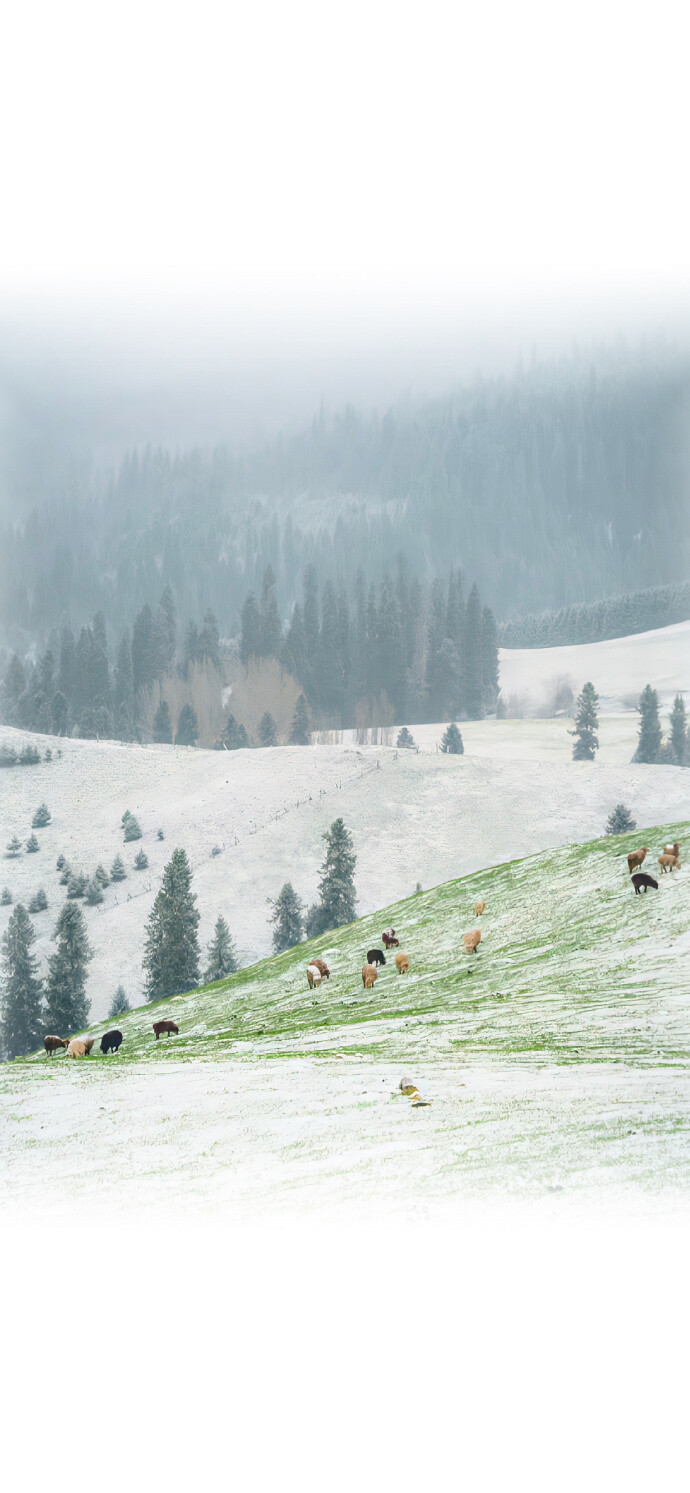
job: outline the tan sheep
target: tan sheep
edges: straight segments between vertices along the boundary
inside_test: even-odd
[[[477,929],[463,934],[463,941],[467,954],[476,953],[477,947],[481,940],[481,931]]]
[[[680,843],[676,841],[673,845],[669,844],[665,845],[663,853],[671,855],[676,859],[679,859],[680,847]]]
[[[669,871],[673,872],[674,870],[679,869],[681,864],[678,858],[674,855],[668,853],[664,853],[658,857],[658,863],[661,868],[662,873]]]
[[[399,974],[406,974],[409,970],[409,957],[403,953],[398,953],[395,957],[395,962],[396,968]]]
[[[362,971],[362,978],[364,987],[367,991],[372,988],[377,978],[377,971],[376,967],[370,964],[364,964]]]
[[[79,1039],[74,1038],[70,1041],[67,1047],[67,1056],[73,1058],[82,1057],[91,1053],[94,1044],[95,1038]]]
[[[649,848],[645,846],[634,852],[630,853],[627,857],[629,872],[631,874],[642,865]]]
[[[485,901],[480,899],[481,900],[476,901],[474,907],[474,911],[476,916],[481,916],[486,908],[486,904]]]
[[[310,990],[317,986],[319,986],[323,977],[321,971],[315,963],[310,963],[307,967],[307,977]]]

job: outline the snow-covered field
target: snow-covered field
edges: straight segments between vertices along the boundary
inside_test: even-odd
[[[569,679],[576,694],[587,680],[592,680],[599,694],[602,708],[612,713],[624,706],[630,696],[639,695],[645,684],[650,683],[659,693],[662,706],[669,707],[676,692],[690,691],[690,620],[664,628],[596,643],[544,649],[500,650],[500,676],[503,695],[517,694],[539,706],[552,694],[554,681],[564,677]]]
[[[155,1043],[149,1022],[161,1012],[147,1008],[119,1019],[126,1038],[118,1056],[72,1063],[62,1055],[7,1064],[0,1073],[0,1203],[6,1213],[129,1213],[193,1217],[210,1212],[233,1218],[307,1213],[327,1218],[445,1218],[498,1201],[543,1213],[586,1208],[671,1213],[687,1208],[690,1173],[690,872],[664,877],[656,894],[634,897],[623,857],[635,838],[549,852],[436,888],[320,940],[312,947],[327,957],[333,976],[317,993],[307,989],[304,950],[291,950],[225,982],[163,1003],[180,1027],[179,1037]],[[411,960],[410,974],[399,977],[389,960],[372,991],[364,993],[359,976],[363,954],[391,919]],[[480,894],[486,902],[479,955],[468,956],[460,943]],[[689,839],[690,823],[674,821],[649,833],[654,852],[668,838]],[[412,1078],[432,1105],[415,1110],[397,1090],[401,1077]]]
[[[39,748],[53,747],[53,762],[0,771],[0,818],[3,845],[15,834],[25,843],[35,809],[45,799],[53,822],[38,833],[40,852],[3,860],[0,882],[25,903],[43,885],[50,907],[35,916],[38,955],[44,962],[64,891],[55,862],[62,852],[74,869],[92,873],[100,861],[108,868],[119,851],[127,865],[127,880],[107,888],[103,905],[84,908],[95,956],[90,966],[88,990],[95,1019],[105,1014],[117,984],[123,983],[131,1001],[140,999],[145,924],[167,859],[178,844],[186,849],[193,863],[204,947],[219,913],[226,915],[244,965],[269,953],[271,946],[268,902],[288,879],[307,902],[316,897],[325,828],[340,814],[353,833],[357,855],[358,912],[366,913],[413,892],[419,880],[424,888],[493,863],[600,834],[613,804],[624,799],[640,826],[687,814],[690,774],[680,768],[555,761],[548,748],[557,731],[571,747],[566,722],[490,722],[463,724],[468,749],[464,758],[383,748],[290,747],[229,753],[37,737]],[[127,809],[139,817],[144,839],[124,846],[120,820]],[[492,736],[498,755],[470,756],[474,727],[478,740]],[[543,757],[503,755],[515,740],[531,741]],[[142,845],[149,858],[149,870],[133,870],[134,856]],[[0,727],[0,740],[24,740],[26,735]],[[1,907],[0,934],[12,909]]]

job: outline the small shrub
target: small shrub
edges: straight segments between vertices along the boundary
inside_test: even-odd
[[[134,862],[135,869],[139,870],[146,869],[149,864],[148,858],[145,852],[142,848],[137,855]]]
[[[16,858],[21,852],[21,843],[16,834],[7,846],[7,854],[8,858]]]
[[[70,865],[63,859],[63,866],[60,878],[60,884],[67,885],[71,877],[72,873]]]
[[[48,762],[52,762],[52,751],[49,747],[44,754],[44,761]]]
[[[12,748],[3,744],[0,748],[0,767],[11,767],[17,764],[18,760],[17,752]]]
[[[606,835],[618,835],[631,832],[636,828],[636,824],[627,806],[620,802],[615,806],[606,823]]]
[[[22,765],[37,765],[40,761],[40,754],[37,748],[29,743],[25,745],[19,757],[19,763]]]
[[[32,833],[26,843],[26,849],[27,853],[35,853],[39,851],[40,845],[36,835]]]
[[[222,853],[222,847],[218,846],[219,845],[214,845],[211,851],[211,857],[214,858],[218,856]]]
[[[127,811],[123,816],[122,821],[125,842],[131,842],[142,838],[142,832],[136,817]]]
[[[29,901],[28,908],[29,913],[38,913],[48,909],[48,902],[46,893],[44,889],[40,888]]]
[[[62,871],[66,865],[66,861],[64,855],[60,854],[57,859],[56,864],[56,870]]]
[[[0,905],[4,906],[11,905],[13,900],[12,895],[9,888],[5,887],[0,895]]]
[[[118,882],[126,878],[127,873],[123,861],[119,855],[115,857],[110,869],[110,874],[112,882]]]
[[[84,894],[86,902],[90,905],[96,905],[104,901],[103,890],[101,885],[95,876],[87,883]],[[68,896],[70,895],[68,889]]]
[[[32,822],[32,828],[46,827],[51,821],[51,814],[46,804],[42,803],[35,813]]]
[[[157,834],[157,838],[160,842],[164,840],[164,833],[162,829],[158,829]]]

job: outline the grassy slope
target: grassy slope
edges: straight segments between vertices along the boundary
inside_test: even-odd
[[[643,1067],[685,1063],[690,1054],[688,880],[686,871],[660,878],[660,891],[635,898],[628,880],[625,853],[643,843],[650,844],[650,870],[665,841],[689,842],[689,821],[547,852],[468,876],[412,897],[348,927],[260,963],[227,980],[117,1018],[126,1039],[118,1056],[105,1059],[95,1050],[89,1064],[100,1066],[230,1057],[248,1060],[337,1054],[404,1063],[460,1055],[464,1064],[509,1060],[529,1064],[613,1062]],[[391,957],[371,993],[363,991],[360,972],[367,948],[380,942],[380,930],[392,922],[411,961],[409,976],[397,976]],[[333,975],[317,992],[308,990],[305,969],[309,956],[326,956]],[[155,1043],[150,1023],[162,1015],[176,1019],[181,1035]],[[481,923],[482,941],[477,957],[465,954],[461,934]],[[42,1054],[11,1065],[45,1072],[50,1066]],[[480,921],[474,917],[473,903],[481,895],[488,905]],[[91,1030],[98,1036],[112,1023],[102,1022]],[[61,1054],[50,1065],[67,1061]]]

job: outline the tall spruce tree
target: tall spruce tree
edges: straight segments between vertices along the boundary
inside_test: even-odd
[[[175,740],[177,745],[184,745],[195,746],[199,734],[197,716],[191,704],[184,704],[179,716]]]
[[[42,982],[37,976],[37,960],[31,951],[36,935],[28,913],[22,904],[18,903],[10,917],[7,928],[2,939],[2,992],[0,1008],[0,1034],[5,1055],[9,1059],[27,1054],[39,1047],[43,1034],[42,1005]]]
[[[307,935],[311,937],[354,921],[356,897],[354,882],[354,873],[356,861],[351,833],[346,829],[342,818],[337,818],[323,837],[326,842],[326,854],[319,883],[320,900],[309,909],[306,922]]]
[[[307,745],[311,744],[311,728],[305,695],[301,693],[297,702],[290,733],[289,744]]]
[[[273,911],[270,921],[274,924],[273,939],[274,950],[279,953],[299,943],[303,936],[303,904],[290,882],[286,882],[283,886],[273,905]]]
[[[687,751],[687,727],[686,712],[683,695],[679,693],[675,697],[670,717],[670,741],[672,753],[676,763],[680,765],[685,764]]]
[[[636,824],[627,806],[621,802],[614,807],[606,823],[605,832],[607,836],[619,835],[631,832],[636,828]]]
[[[459,728],[456,723],[452,722],[448,726],[443,734],[441,741],[441,751],[447,754],[464,754],[464,746]]]
[[[484,662],[482,628],[482,612],[478,589],[475,583],[469,595],[465,619],[465,650],[464,665],[465,681],[464,700],[466,712],[470,719],[481,719],[484,714]]]
[[[108,1019],[112,1020],[121,1014],[125,1014],[130,1011],[131,1007],[123,986],[120,984],[117,988],[110,1005],[108,1012]]]
[[[281,639],[281,626],[276,597],[276,576],[270,564],[265,570],[263,576],[260,615],[260,652],[263,657],[278,657]]]
[[[599,740],[596,733],[598,726],[598,695],[591,682],[586,682],[577,700],[576,707],[575,728],[568,733],[574,737],[572,756],[574,761],[593,761],[599,746]]]
[[[166,700],[162,700],[155,714],[153,725],[153,736],[154,742],[161,743],[172,743],[172,726],[169,706]]]
[[[259,724],[258,732],[260,742],[262,747],[271,747],[277,745],[277,738],[276,725],[273,717],[269,712],[265,712]]]
[[[93,955],[88,941],[84,914],[74,901],[67,901],[60,913],[53,937],[57,944],[57,951],[48,959],[49,969],[46,987],[46,1029],[58,1035],[72,1034],[86,1026],[91,1005],[86,996],[86,966]]]
[[[207,958],[207,966],[204,973],[204,982],[210,983],[223,979],[238,970],[237,955],[227,922],[223,916],[219,915],[215,925],[214,936],[208,947]]]
[[[632,761],[640,763],[654,763],[658,761],[661,745],[661,730],[659,715],[658,694],[648,683],[642,691],[639,707],[640,721],[638,744]]]
[[[145,974],[145,992],[148,1000],[153,1001],[187,991],[195,987],[199,980],[199,960],[198,927],[200,915],[196,906],[196,897],[191,890],[192,873],[184,849],[176,849],[164,872],[161,887],[148,920],[143,966]]]
[[[482,610],[482,667],[484,702],[486,711],[495,711],[499,691],[499,681],[498,628],[493,613],[489,607],[485,606]]]

